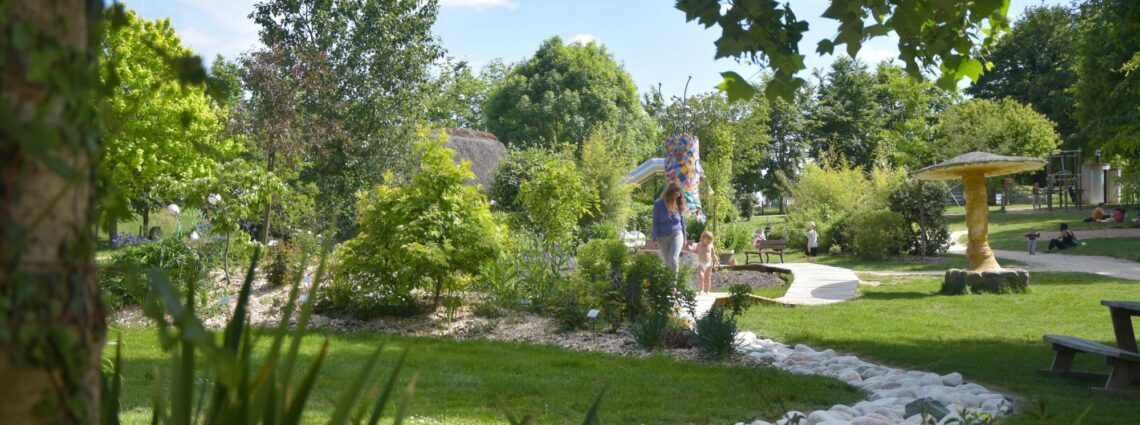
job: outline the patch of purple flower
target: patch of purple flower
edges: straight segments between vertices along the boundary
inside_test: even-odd
[[[144,236],[134,235],[127,233],[120,233],[111,238],[111,245],[112,249],[119,249],[123,247],[140,245],[151,242],[151,240]]]

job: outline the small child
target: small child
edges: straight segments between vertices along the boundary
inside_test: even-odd
[[[710,231],[706,231],[701,234],[700,241],[695,249],[698,263],[698,292],[708,294],[711,290],[711,275],[714,264],[719,264],[719,260],[715,254],[715,248],[713,244],[713,235]]]
[[[1040,238],[1040,233],[1035,230],[1030,230],[1025,236],[1028,240],[1028,253],[1031,255],[1036,255],[1036,241],[1039,236]]]

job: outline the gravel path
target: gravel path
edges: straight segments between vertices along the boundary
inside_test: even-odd
[[[1038,255],[1030,255],[1026,252],[1003,250],[993,250],[994,254],[1000,259],[1012,259],[1024,263],[1023,268],[1030,271],[1065,272],[1079,272],[1090,273],[1122,279],[1140,281],[1140,263],[1103,256],[1069,255],[1065,254],[1050,254],[1044,253],[1048,243],[1048,239],[1039,239],[1038,246]],[[950,247],[949,252],[965,254],[966,246],[957,242],[967,232],[963,230],[951,233],[951,240],[956,242]],[[1089,232],[1093,234],[1099,231]]]

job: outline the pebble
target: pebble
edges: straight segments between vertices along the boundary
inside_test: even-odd
[[[943,375],[922,371],[911,371],[892,368],[864,361],[855,356],[841,354],[829,349],[819,351],[804,344],[797,344],[792,347],[767,339],[760,339],[750,332],[742,332],[737,335],[737,340],[744,351],[752,357],[768,363],[775,367],[791,373],[832,377],[867,392],[867,399],[851,405],[833,405],[829,409],[807,412],[789,411],[773,424],[759,419],[748,425],[785,425],[796,422],[790,418],[800,418],[798,423],[806,425],[871,425],[920,424],[920,414],[904,418],[906,405],[920,398],[929,397],[950,408],[952,413],[938,423],[957,423],[953,419],[960,418],[960,410],[968,415],[972,413],[988,413],[996,418],[1013,413],[1012,401],[1004,395],[973,383],[965,383],[962,374],[955,372]]]

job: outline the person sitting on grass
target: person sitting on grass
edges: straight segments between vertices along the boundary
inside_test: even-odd
[[[1114,212],[1112,216],[1112,222],[1124,222],[1126,210],[1121,207],[1116,207]]]
[[[1051,239],[1048,248],[1048,252],[1052,252],[1054,248],[1061,250],[1076,247],[1077,245],[1075,236],[1066,223],[1062,223],[1060,226],[1060,238]]]
[[[1097,206],[1093,211],[1091,217],[1085,219],[1084,222],[1090,222],[1101,221],[1104,216],[1104,203],[1102,202],[1097,204]]]

